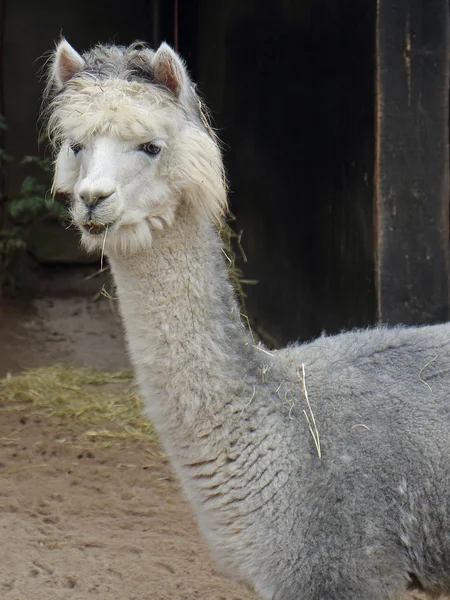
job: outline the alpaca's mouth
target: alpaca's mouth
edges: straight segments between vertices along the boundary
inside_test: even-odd
[[[106,223],[95,221],[86,221],[82,226],[84,230],[88,233],[92,235],[98,235],[104,233],[109,227],[113,223]]]

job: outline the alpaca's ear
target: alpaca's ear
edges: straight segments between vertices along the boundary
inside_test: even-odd
[[[153,60],[153,65],[155,77],[158,81],[166,87],[180,100],[186,93],[189,87],[189,79],[184,65],[181,59],[167,43],[163,42],[155,53]]]
[[[52,68],[52,79],[57,89],[61,89],[65,83],[71,79],[75,74],[82,70],[85,65],[85,61],[77,51],[63,38],[58,45],[55,52]]]

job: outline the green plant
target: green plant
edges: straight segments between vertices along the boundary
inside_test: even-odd
[[[36,156],[25,156],[21,162],[21,166],[34,165],[45,175],[46,182],[42,183],[38,178],[32,175],[25,175],[20,188],[18,195],[10,200],[8,204],[8,212],[12,220],[24,227],[35,222],[40,219],[49,217],[64,220],[66,213],[64,207],[53,199],[49,192],[49,178],[51,171],[51,163],[50,159]]]
[[[62,204],[53,199],[49,191],[51,174],[51,159],[27,155],[22,158],[19,164],[24,173],[18,193],[11,198],[0,194],[0,292],[7,285],[14,285],[13,266],[18,256],[26,250],[29,235],[31,230],[37,223],[47,220],[56,220],[64,222],[66,218],[66,211]],[[0,143],[0,175],[3,181],[8,175],[8,168],[14,159],[10,157]],[[8,129],[4,118],[0,116],[0,137]]]

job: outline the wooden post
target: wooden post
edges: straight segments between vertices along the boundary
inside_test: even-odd
[[[381,322],[413,324],[441,322],[449,319],[450,272],[449,265],[449,153],[448,149],[449,67],[449,11],[448,0],[378,0],[377,27],[377,70],[375,204],[375,238],[378,317]]]
[[[6,4],[6,0],[0,0],[0,117],[4,117],[4,49]],[[2,158],[0,155],[0,230],[4,228],[7,216],[5,198],[5,185],[4,166],[2,163]],[[3,279],[5,275],[4,262],[4,258],[0,252],[0,298],[2,295]],[[0,154],[5,147],[5,141],[4,130],[0,123]]]

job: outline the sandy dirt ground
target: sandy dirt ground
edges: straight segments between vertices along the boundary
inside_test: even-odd
[[[220,573],[199,533],[190,508],[183,498],[169,466],[157,446],[88,447],[78,426],[63,420],[47,419],[35,414],[29,406],[7,406],[0,397],[0,600],[167,600],[251,600],[252,594]],[[0,307],[0,376],[29,367],[50,365],[56,362],[117,370],[128,366],[120,323],[107,301],[92,302],[90,298],[60,298],[52,297],[28,303],[10,302]]]
[[[121,324],[114,305],[104,298],[94,301],[89,297],[48,297],[28,302],[16,300],[0,303],[0,378],[8,372],[14,373],[26,368],[47,366],[57,362],[67,364],[110,370],[120,370],[129,366]]]

